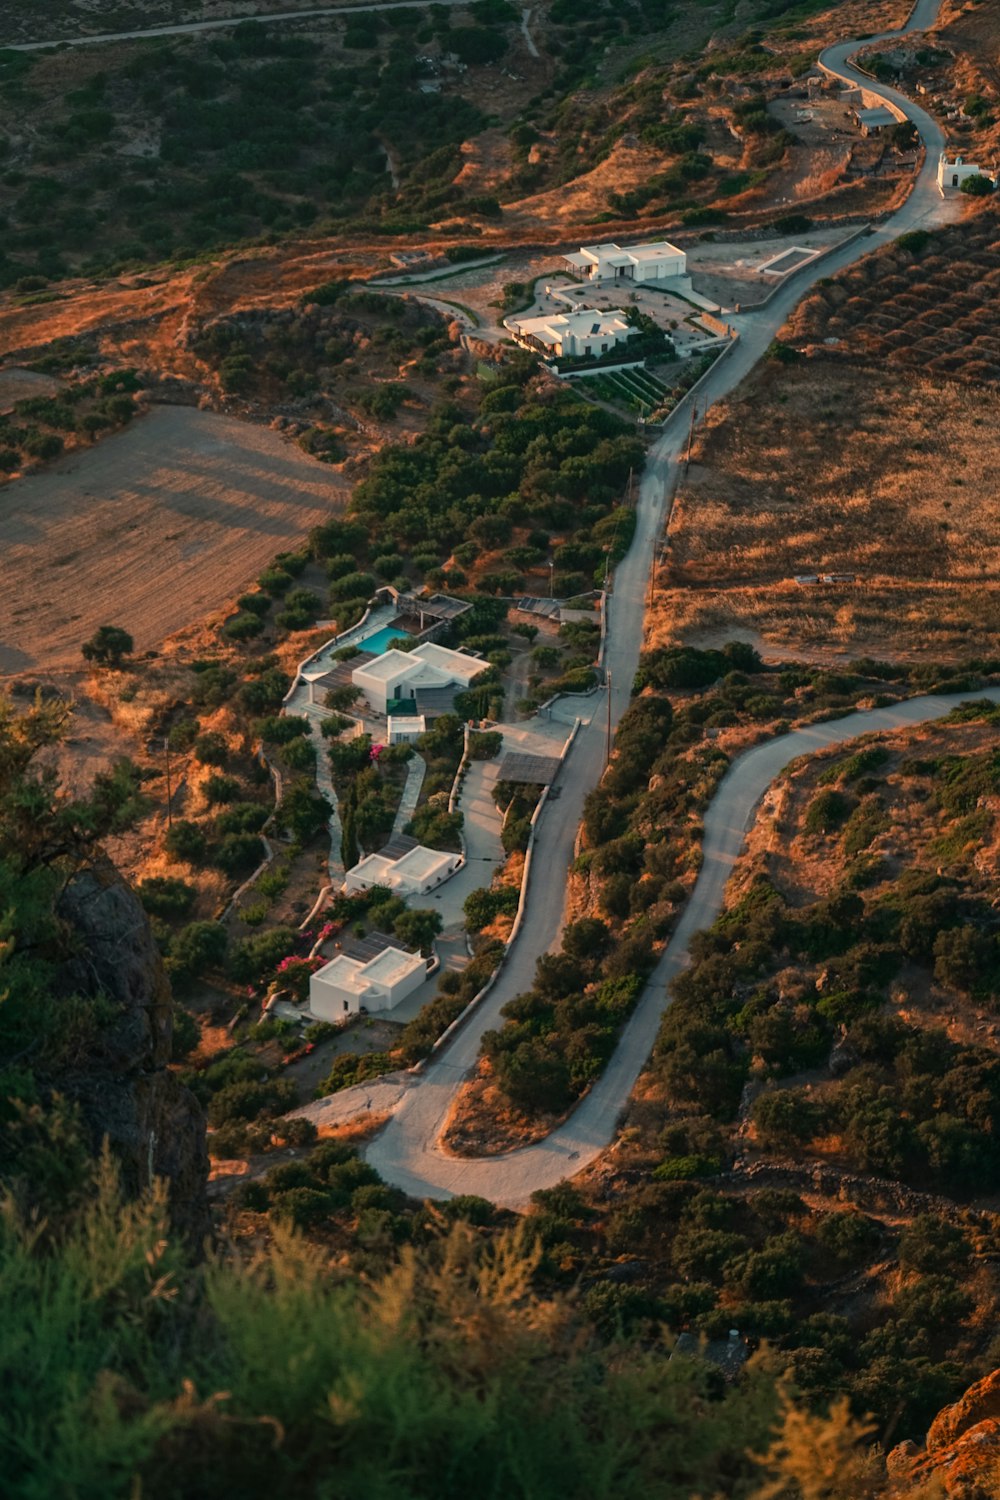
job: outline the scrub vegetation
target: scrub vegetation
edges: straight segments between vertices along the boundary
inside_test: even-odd
[[[540,958],[533,988],[504,1006],[505,1025],[484,1037],[478,1077],[463,1090],[447,1131],[452,1149],[474,1155],[500,1151],[544,1135],[588,1089],[604,1067],[693,886],[700,864],[701,816],[734,756],[761,738],[798,725],[937,688],[956,691],[995,679],[1000,661],[979,662],[963,673],[953,668],[900,668],[862,660],[841,673],[789,664],[765,669],[753,649],[737,641],[720,650],[652,649],[643,654],[636,683],[641,693],[620,721],[609,771],[585,802],[582,851],[576,862],[562,952]],[[845,828],[852,849],[875,834],[878,810],[869,802],[849,802],[831,786],[817,827]]]

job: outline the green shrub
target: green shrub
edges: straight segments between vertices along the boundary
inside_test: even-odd
[[[266,849],[260,837],[249,833],[226,834],[212,852],[212,862],[227,874],[233,876],[248,874],[263,862],[266,856]]]
[[[205,834],[199,826],[187,820],[176,820],[169,829],[164,840],[164,846],[167,853],[173,860],[197,863],[204,857],[206,843]]]
[[[185,916],[190,910],[197,896],[196,888],[177,877],[159,877],[153,876],[141,881],[137,888],[142,904],[148,912],[166,919],[175,919]]]
[[[206,778],[202,788],[206,801],[211,805],[230,803],[237,800],[241,794],[240,784],[236,778],[215,772]]]
[[[269,1080],[259,1081],[247,1079],[228,1084],[217,1092],[210,1101],[208,1112],[210,1125],[219,1126],[234,1120],[256,1120],[284,1112],[296,1103],[295,1085],[289,1080]]]
[[[218,967],[224,959],[228,943],[227,929],[218,922],[192,922],[182,929],[171,942],[167,966],[172,974],[188,978],[201,976],[206,970]]]
[[[828,789],[820,792],[814,797],[807,811],[804,822],[806,830],[815,834],[826,834],[836,831],[845,823],[851,810],[849,801],[842,793],[834,789]]]
[[[224,735],[215,731],[210,731],[198,736],[194,742],[193,750],[195,759],[200,763],[220,767],[225,765],[229,757],[229,748],[228,743]]]
[[[257,613],[245,611],[238,614],[226,622],[223,627],[223,634],[229,639],[240,642],[252,639],[262,634],[264,627],[263,621]]]
[[[278,963],[294,951],[299,935],[292,929],[285,927],[276,927],[246,939],[236,944],[230,952],[229,968],[232,975],[238,982],[264,984],[272,977]],[[267,878],[266,874],[261,876],[256,889],[261,888]]]

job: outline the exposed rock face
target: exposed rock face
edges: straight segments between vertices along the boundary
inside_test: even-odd
[[[168,1180],[171,1216],[176,1228],[197,1245],[209,1231],[206,1185],[208,1168],[204,1114],[194,1097],[167,1069],[171,1049],[172,1003],[168,982],[141,902],[108,861],[80,870],[70,879],[60,899],[57,912],[70,928],[72,952],[61,968],[61,984],[66,994],[107,995],[122,1011],[80,1058],[72,1076],[61,1085],[79,1104],[93,1135],[96,1150],[107,1137],[121,1166],[125,1191],[138,1194],[156,1175]]]
[[[1000,1418],[1000,1369],[988,1375],[968,1389],[959,1400],[939,1413],[928,1431],[926,1443],[928,1451],[944,1447],[953,1443],[969,1429],[982,1421],[991,1418]]]
[[[951,1500],[996,1500],[1000,1467],[1000,1369],[971,1386],[957,1402],[941,1411],[932,1423],[923,1450],[911,1442],[901,1444],[888,1455],[887,1469],[895,1484],[922,1485],[935,1478]]]

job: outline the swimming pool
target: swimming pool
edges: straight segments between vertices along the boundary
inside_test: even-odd
[[[408,633],[390,625],[384,627],[369,637],[357,643],[357,647],[361,652],[375,655],[379,655],[390,648],[393,643],[400,640],[407,641],[413,639]]]

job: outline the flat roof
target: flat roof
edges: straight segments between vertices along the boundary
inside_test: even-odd
[[[390,985],[427,964],[421,955],[390,946],[363,962],[341,952],[312,976],[318,981],[360,993],[373,983]]]
[[[883,106],[859,109],[856,113],[858,122],[863,125],[895,123],[896,117],[891,111]]]
[[[482,659],[429,642],[423,642],[410,651],[404,652],[391,647],[379,656],[354,669],[353,673],[384,682],[401,675],[412,676],[414,672],[422,669],[431,673],[427,680],[429,686],[436,681],[445,685],[444,673],[468,682],[489,665]]]
[[[395,870],[411,878],[421,879],[433,874],[459,856],[454,853],[442,852],[418,845],[400,857],[395,864]]]
[[[598,256],[608,259],[621,255],[628,256],[638,259],[647,259],[658,258],[665,255],[680,255],[684,253],[680,248],[665,240],[661,240],[645,244],[622,246],[615,242],[606,242],[581,247],[581,255]]]
[[[422,955],[394,948],[386,948],[375,958],[371,960],[362,969],[367,980],[390,984],[406,976],[422,966],[426,967],[426,960]]]
[[[370,678],[384,681],[413,666],[417,652],[403,652],[393,647],[391,647],[380,655],[354,668],[352,674],[361,673]]]
[[[488,664],[482,657],[474,657],[469,654],[441,646],[433,642],[425,642],[418,646],[410,655],[416,657],[430,665],[444,671],[449,671],[469,681],[487,668]]]
[[[380,853],[373,853],[366,856],[346,873],[352,875],[361,872],[366,879],[374,879],[378,884],[378,875],[389,877],[395,867],[395,861],[384,858]]]
[[[339,953],[312,976],[315,980],[326,983],[353,986],[356,975],[365,967],[364,962],[341,953]]]
[[[527,333],[547,332],[555,336],[567,331],[578,331],[583,328],[595,333],[602,331],[616,331],[628,328],[630,332],[635,331],[628,325],[623,309],[609,309],[583,308],[564,314],[521,320],[511,320],[509,325]]]
[[[646,245],[630,247],[629,253],[634,259],[642,261],[664,258],[664,257],[685,254],[680,249],[669,242],[661,241]]]

